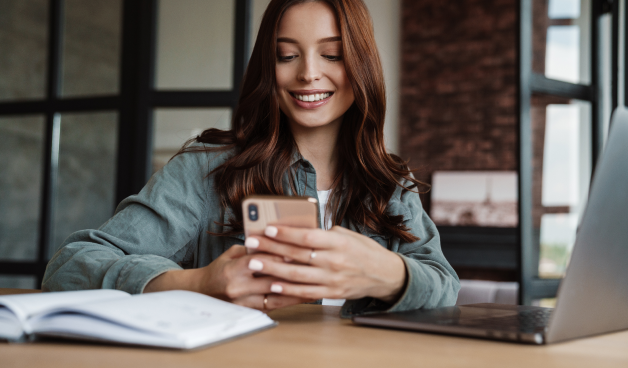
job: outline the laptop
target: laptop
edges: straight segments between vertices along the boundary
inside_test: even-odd
[[[495,339],[534,344],[546,344],[628,329],[628,109],[618,107],[613,116],[613,122],[607,143],[596,168],[587,205],[578,231],[569,266],[559,288],[555,309],[547,308],[486,303],[393,313],[358,316],[352,317],[355,323],[364,325]]]

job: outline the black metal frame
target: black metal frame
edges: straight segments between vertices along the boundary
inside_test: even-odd
[[[53,213],[55,206],[60,130],[60,112],[115,111],[119,113],[119,126],[116,192],[116,204],[128,196],[139,192],[150,176],[152,144],[152,109],[159,107],[236,107],[239,95],[239,90],[248,59],[249,36],[251,5],[250,0],[235,0],[235,24],[233,89],[222,91],[158,91],[154,89],[154,56],[156,36],[157,0],[123,0],[120,90],[118,95],[72,98],[60,98],[60,82],[63,10],[64,0],[49,0],[49,23],[46,97],[41,100],[0,102],[0,116],[29,115],[45,115],[45,124],[43,173],[37,260],[29,262],[0,261],[0,275],[35,276],[40,284],[48,261],[48,250],[52,241]]]
[[[560,279],[542,279],[538,277],[538,253],[535,249],[534,234],[532,219],[532,182],[533,178],[532,161],[532,140],[530,111],[532,94],[537,93],[587,101],[591,102],[592,114],[591,120],[592,132],[592,169],[593,171],[602,148],[603,136],[602,111],[599,90],[600,83],[599,68],[599,36],[598,25],[600,16],[609,10],[609,4],[604,1],[592,0],[591,15],[591,85],[574,84],[549,79],[532,71],[532,0],[520,0],[519,19],[519,107],[519,140],[518,144],[519,162],[519,262],[520,304],[530,304],[534,299],[550,298],[556,295]],[[617,56],[617,29],[614,21],[614,48],[613,55]],[[612,9],[616,17],[618,10],[617,0],[613,2]],[[616,86],[614,84],[613,107],[617,104]],[[613,68],[613,80],[617,80],[616,62]]]
[[[611,12],[612,16],[612,33],[613,37],[612,41],[611,72],[613,76],[611,80],[611,102],[613,109],[618,106],[618,84],[619,80],[617,79],[619,67],[618,51],[619,41],[618,37],[619,33],[619,0],[608,0],[608,2],[604,5],[605,9]]]
[[[239,90],[247,63],[249,42],[248,38],[251,21],[251,0],[235,0],[235,36],[233,80],[233,89],[217,91],[181,91],[155,90],[154,85],[154,67],[157,24],[157,0],[124,0],[123,38],[122,87],[124,104],[120,118],[118,167],[117,176],[127,180],[117,180],[116,203],[137,192],[144,186],[151,174],[152,135],[153,137],[152,114],[153,109],[161,107],[228,107],[235,108],[239,97]]]
[[[473,269],[484,269],[510,271],[514,274],[518,268],[518,236],[517,228],[484,227],[470,226],[437,226],[440,235],[442,251],[450,264],[455,268],[462,267]]]
[[[626,101],[628,101],[628,73],[625,72],[628,71],[628,24],[626,24],[628,21],[628,3],[624,2],[624,44],[624,52],[623,56],[624,66],[624,101],[621,101],[622,106],[626,106]],[[616,46],[614,45],[618,50],[618,43]],[[617,78],[617,76],[613,76],[613,78]]]

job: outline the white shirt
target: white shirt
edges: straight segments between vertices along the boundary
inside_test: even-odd
[[[328,201],[331,190],[324,191],[317,191],[318,198],[319,202],[320,214],[320,221],[321,225],[324,230],[329,230],[332,226],[331,220],[331,215],[325,213],[325,208]]]
[[[318,199],[319,199],[320,217],[321,225],[324,230],[328,230],[332,227],[332,223],[331,214],[326,214],[325,211],[326,205],[328,201],[331,190],[325,191],[317,191]],[[342,306],[346,299],[328,299],[324,298],[321,303],[324,305]]]

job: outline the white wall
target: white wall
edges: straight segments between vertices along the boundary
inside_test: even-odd
[[[264,12],[266,8],[270,2],[270,0],[252,0],[252,7],[253,5],[252,14],[251,37],[250,36],[251,44],[250,49],[252,52],[254,42],[255,42]]]
[[[364,0],[372,16],[376,41],[380,53],[387,91],[387,112],[385,126],[385,137],[388,150],[392,153],[397,153],[399,138],[398,134],[399,118],[399,98],[400,92],[399,87],[401,12],[401,0]],[[251,34],[251,42],[255,41],[263,14],[270,0],[252,0],[253,8]]]
[[[387,110],[385,126],[385,138],[388,151],[392,153],[398,153],[399,131],[399,120],[400,92],[399,83],[400,77],[399,72],[401,64],[400,59],[401,15],[401,0],[364,0],[365,3],[369,9],[373,20],[376,41],[380,54],[386,84],[387,94]]]

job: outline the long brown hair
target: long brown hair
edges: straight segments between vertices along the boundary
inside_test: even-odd
[[[235,215],[225,226],[230,229],[218,235],[231,235],[243,231],[241,202],[247,195],[260,194],[286,195],[283,178],[289,174],[291,191],[296,194],[290,166],[294,152],[298,149],[288,126],[287,118],[279,108],[276,86],[275,66],[277,55],[277,31],[282,15],[292,5],[313,1],[322,1],[330,5],[335,12],[342,39],[344,65],[356,100],[344,115],[338,138],[338,169],[333,181],[331,194],[326,211],[331,214],[332,223],[338,225],[345,219],[362,228],[367,228],[376,233],[397,237],[405,241],[417,240],[403,223],[403,215],[393,216],[386,213],[387,204],[404,178],[409,184],[403,190],[411,190],[422,184],[412,177],[406,163],[397,156],[386,153],[383,134],[386,106],[384,78],[369,13],[362,0],[272,0],[265,11],[254,48],[245,74],[238,104],[234,112],[231,131],[222,131],[214,128],[203,131],[194,141],[219,145],[212,148],[195,149],[187,145],[179,152],[233,150],[234,154],[212,172],[224,208],[231,207]]]

